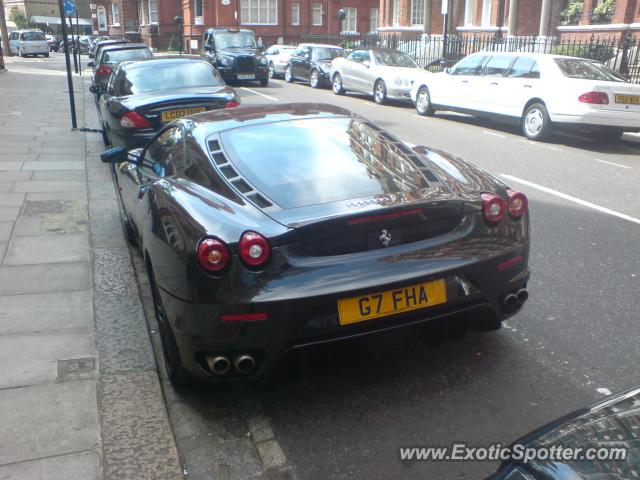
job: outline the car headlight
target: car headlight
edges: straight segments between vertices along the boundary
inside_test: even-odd
[[[217,59],[219,64],[222,66],[229,66],[230,64],[230,60],[226,57],[218,57]]]
[[[265,57],[261,57],[259,61],[260,64],[263,65],[267,65],[268,62],[266,58]]]

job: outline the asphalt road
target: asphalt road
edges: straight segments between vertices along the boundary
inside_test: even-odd
[[[401,339],[387,338],[315,351],[282,365],[258,396],[278,439],[297,475],[302,479],[483,478],[498,466],[490,462],[443,463],[399,461],[400,446],[444,446],[461,441],[478,446],[510,442],[537,426],[603,397],[598,389],[620,390],[640,383],[640,330],[638,296],[640,281],[640,204],[636,195],[640,178],[640,144],[630,137],[615,146],[598,144],[586,136],[562,135],[547,144],[528,142],[517,129],[456,114],[438,113],[435,118],[420,118],[410,105],[378,106],[365,96],[336,97],[330,90],[315,90],[305,85],[273,81],[266,89],[250,85],[238,88],[244,104],[310,101],[341,105],[381,124],[407,143],[432,145],[461,156],[481,166],[528,195],[533,227],[530,300],[521,312],[496,333],[469,333],[464,339],[431,346],[419,340],[407,346]]]

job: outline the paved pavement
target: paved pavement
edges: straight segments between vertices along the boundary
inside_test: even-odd
[[[119,219],[117,198],[108,167],[99,162],[98,155],[103,149],[99,134],[71,131],[62,56],[45,59],[6,58],[8,71],[0,74],[0,365],[0,479],[181,479],[182,467],[169,422],[135,277]],[[86,91],[85,79],[74,78],[79,126],[96,127],[94,106]]]

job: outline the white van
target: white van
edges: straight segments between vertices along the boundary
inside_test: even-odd
[[[10,50],[12,54],[17,54],[23,57],[31,55],[35,56],[40,55],[47,57],[49,57],[49,45],[42,31],[38,30],[19,30],[11,33],[9,39]]]

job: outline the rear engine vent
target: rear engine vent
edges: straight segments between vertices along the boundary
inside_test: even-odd
[[[214,162],[218,165],[223,165],[227,163],[228,163],[226,158],[223,153],[219,152],[217,152],[213,154],[213,156]]]
[[[255,192],[256,193],[247,194],[246,197],[248,198],[259,207],[261,208],[265,208],[273,206],[274,205],[270,202],[263,196],[259,193]]]
[[[239,176],[236,170],[230,165],[226,165],[221,167],[220,168],[221,173],[228,179],[230,179],[235,178]]]
[[[252,191],[252,189],[243,179],[239,179],[231,182],[238,190],[239,191],[244,194],[245,193]]]
[[[214,151],[218,151],[220,150],[220,146],[218,140],[213,139],[215,140],[210,140],[208,143],[209,150],[213,152]]]

